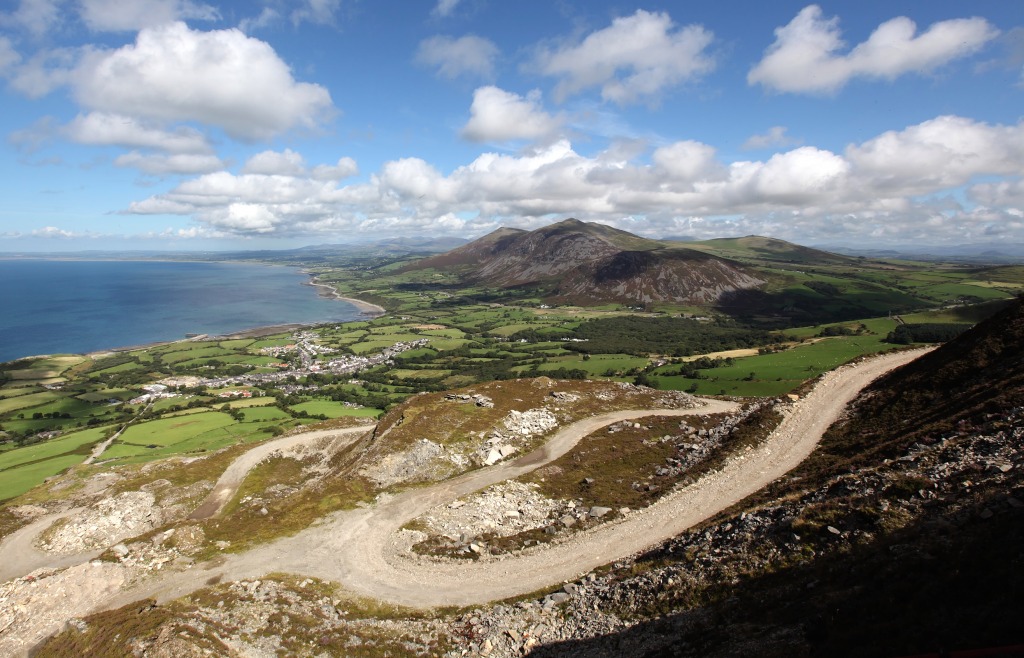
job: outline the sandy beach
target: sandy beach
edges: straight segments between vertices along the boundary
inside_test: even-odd
[[[386,314],[386,310],[381,306],[361,300],[340,295],[333,287],[328,284],[319,282],[316,278],[312,278],[308,284],[319,289],[322,296],[347,302],[356,307],[362,314],[375,317]]]

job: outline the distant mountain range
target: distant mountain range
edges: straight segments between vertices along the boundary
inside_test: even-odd
[[[946,261],[991,264],[1018,263],[1024,261],[1024,244],[1014,243],[1001,243],[997,244],[966,244],[942,246],[896,247],[880,249],[856,248],[841,246],[832,246],[824,248],[840,254],[873,258],[932,261]]]

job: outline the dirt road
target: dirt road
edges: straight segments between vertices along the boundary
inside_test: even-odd
[[[563,455],[584,436],[610,423],[652,415],[679,415],[728,411],[731,403],[711,401],[708,406],[690,410],[646,410],[605,414],[575,423],[557,433],[543,448],[507,464],[475,471],[458,478],[382,500],[372,507],[337,513],[297,535],[240,555],[230,556],[217,566],[203,566],[123,594],[114,604],[118,605],[151,595],[163,601],[191,592],[210,579],[230,580],[259,577],[271,571],[293,573],[339,582],[350,591],[389,602],[416,607],[476,604],[523,594],[578,577],[594,568],[649,547],[678,534],[752,494],[798,465],[813,449],[823,434],[860,390],[878,376],[921,355],[925,349],[882,356],[826,374],[812,392],[798,403],[772,435],[757,449],[736,458],[691,486],[676,491],[649,507],[555,545],[539,547],[508,558],[469,563],[440,562],[411,556],[399,527],[431,508],[508,478],[518,477]]]
[[[45,515],[5,537],[0,544],[0,556],[4,556],[0,563],[0,583],[26,575],[37,569],[70,567],[90,560],[101,554],[101,549],[80,554],[60,556],[38,550],[34,545],[37,537],[59,519],[73,516],[82,512],[82,508],[76,508],[62,513]]]
[[[266,458],[276,452],[283,452],[302,445],[310,445],[319,440],[331,439],[333,443],[328,449],[333,452],[351,443],[372,430],[372,426],[359,426],[350,428],[325,430],[306,432],[274,440],[253,448],[237,458],[222,474],[207,497],[189,517],[191,519],[205,519],[218,514],[232,498],[249,471]]]

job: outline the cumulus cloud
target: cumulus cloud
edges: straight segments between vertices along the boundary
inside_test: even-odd
[[[881,24],[866,40],[845,54],[840,52],[844,47],[837,17],[825,18],[819,5],[810,5],[799,12],[790,23],[775,30],[776,41],[767,49],[763,59],[748,73],[748,84],[760,84],[775,91],[799,93],[835,93],[855,77],[891,80],[909,73],[927,73],[954,60],[975,53],[998,35],[998,30],[982,18],[954,19],[935,23],[919,35],[916,24],[907,17],[898,17]]]
[[[90,53],[76,70],[72,82],[74,96],[81,105],[100,112],[117,113],[154,121],[195,121],[220,128],[233,137],[245,140],[265,139],[296,127],[314,128],[333,107],[327,89],[315,84],[296,82],[288,67],[267,43],[247,36],[238,30],[196,31],[179,22],[140,31],[135,43],[114,51]]]
[[[322,181],[337,181],[357,175],[359,171],[356,161],[349,157],[341,157],[335,165],[318,165],[312,170],[311,174],[314,179]]]
[[[225,165],[224,161],[212,154],[195,153],[178,153],[169,155],[161,154],[148,154],[132,151],[116,158],[114,162],[116,166],[138,169],[148,174],[156,176],[173,175],[192,175],[213,172],[223,169]]]
[[[435,16],[444,17],[451,15],[461,0],[438,0],[432,12]]]
[[[609,27],[591,33],[579,43],[567,44],[555,49],[543,49],[536,55],[536,66],[544,74],[561,78],[555,90],[556,99],[561,100],[592,87],[600,87],[602,99],[624,104],[654,98],[666,88],[697,78],[714,69],[714,60],[706,51],[713,40],[713,33],[698,25],[689,25],[677,30],[668,13],[655,13],[639,10],[631,16],[616,18]]]
[[[457,39],[447,36],[436,36],[423,40],[419,45],[415,58],[417,63],[435,69],[439,75],[451,79],[464,75],[486,78],[493,78],[495,61],[499,53],[497,46],[489,40],[473,35],[467,35]]]
[[[995,126],[956,116],[942,116],[899,131],[889,131],[860,145],[852,145],[847,149],[846,157],[857,169],[861,177],[876,190],[893,190],[902,195],[925,194],[934,190],[958,186],[969,182],[972,177],[982,174],[1019,174],[1024,162],[1024,130],[1021,123],[1009,126]]]
[[[146,125],[134,118],[122,115],[99,112],[94,112],[84,115],[79,115],[63,129],[64,134],[73,141],[82,144],[100,146],[119,146],[160,150],[175,153],[207,154],[212,150],[205,136],[195,129],[183,126],[170,130]]]
[[[461,132],[462,136],[470,141],[483,142],[501,142],[513,140],[540,140],[549,139],[560,131],[564,123],[562,118],[553,116],[542,109],[539,90],[532,91],[525,97],[506,91],[494,86],[485,86],[475,90],[470,112],[471,116]]]
[[[81,18],[88,28],[95,31],[134,31],[144,28],[158,26],[185,19],[212,20],[219,18],[219,13],[212,6],[185,0],[78,0]]]
[[[243,168],[243,174],[290,175],[302,175],[306,168],[303,157],[289,148],[282,152],[270,151],[264,151],[249,158]]]
[[[741,148],[745,150],[755,150],[791,146],[799,144],[801,141],[786,134],[788,130],[785,126],[773,126],[764,134],[753,135],[745,141]]]
[[[487,152],[447,173],[418,157],[389,161],[366,180],[346,184],[314,173],[270,174],[216,172],[182,182],[170,191],[133,204],[129,213],[190,215],[207,228],[247,235],[295,235],[426,227],[481,232],[498,224],[532,227],[553,219],[575,216],[654,234],[690,234],[704,237],[757,233],[803,241],[886,243],[905,238],[924,243],[999,235],[1022,235],[1024,190],[1020,175],[1024,154],[1024,124],[991,125],[959,117],[940,117],[849,146],[842,154],[808,145],[777,153],[764,160],[723,161],[712,145],[690,140],[640,150],[613,145],[598,154],[582,156],[565,138],[516,154]],[[952,192],[972,183],[968,193],[978,207],[963,206]]]

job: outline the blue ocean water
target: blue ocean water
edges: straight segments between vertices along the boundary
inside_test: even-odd
[[[37,354],[78,353],[184,338],[187,333],[223,334],[269,325],[355,320],[360,312],[348,302],[320,297],[314,287],[302,285],[309,277],[291,267],[208,262],[0,260],[0,362]]]

